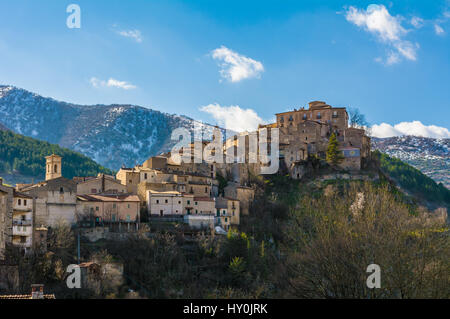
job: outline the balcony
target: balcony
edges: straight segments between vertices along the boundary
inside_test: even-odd
[[[22,206],[14,205],[13,210],[19,212],[30,212],[32,211],[32,207]]]
[[[32,227],[30,226],[21,226],[13,225],[13,236],[31,236],[32,234]]]
[[[24,241],[20,240],[21,239],[15,240],[13,240],[12,244],[17,247],[28,248],[32,246],[31,236]]]
[[[13,226],[32,226],[32,220],[13,220]]]

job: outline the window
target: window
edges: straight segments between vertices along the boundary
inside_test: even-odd
[[[305,114],[307,113],[303,114],[303,120],[306,120],[307,118],[307,114]]]
[[[198,214],[198,210],[195,210],[196,214]]]
[[[128,210],[130,208],[130,204],[128,204],[127,206]]]
[[[198,202],[195,202],[195,205],[198,205]]]
[[[159,204],[159,200],[156,200],[156,204]]]
[[[181,204],[181,201],[178,201],[178,204]]]
[[[131,219],[130,215],[127,215],[126,220],[127,222],[131,221]]]
[[[130,185],[132,182],[131,178],[129,181]]]
[[[332,117],[335,118],[339,117],[338,116],[338,115],[337,111],[333,111]]]
[[[222,214],[225,215],[226,215],[226,210],[223,210]]]
[[[54,168],[54,173],[57,173],[57,166],[55,163]]]
[[[208,191],[207,187],[205,187],[205,193],[209,192]]]
[[[168,200],[166,198],[165,203],[168,203]]]
[[[116,204],[114,202],[113,207],[113,209],[116,209]]]
[[[18,205],[21,205],[21,199],[18,199]]]
[[[147,179],[147,173],[144,174],[144,179]]]
[[[321,112],[318,112],[317,117],[317,119],[321,119]]]
[[[187,204],[190,205],[190,200],[187,200]]]
[[[64,190],[62,186],[60,189],[60,193],[64,193]]]
[[[96,207],[96,211],[99,211],[99,207],[97,205]]]
[[[289,121],[293,121],[293,119],[292,114],[289,118]]]

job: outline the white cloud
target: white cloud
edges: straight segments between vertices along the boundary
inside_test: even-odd
[[[120,81],[113,78],[109,78],[107,81],[98,79],[99,78],[93,77],[90,79],[90,83],[93,87],[97,88],[104,87],[111,87],[120,88],[125,90],[134,89],[136,88],[136,86],[124,81]]]
[[[400,62],[401,57],[414,61],[417,59],[416,51],[419,45],[403,39],[403,38],[408,32],[401,24],[402,17],[397,17],[391,16],[385,6],[372,4],[367,7],[366,10],[356,8],[351,5],[346,12],[346,20],[362,28],[368,32],[375,35],[381,42],[385,43],[392,48],[396,52],[390,52],[386,60],[386,64],[392,64]],[[420,19],[418,18],[413,21],[419,26]]]
[[[385,137],[409,135],[438,138],[450,138],[450,131],[446,128],[433,125],[426,126],[419,121],[414,121],[410,122],[402,122],[397,124],[393,126],[386,123],[382,123],[378,125],[372,125],[372,135],[376,137]]]
[[[142,36],[140,31],[136,29],[137,30],[127,30],[117,31],[118,34],[122,36],[134,39],[136,42],[140,43],[143,41]]]
[[[260,78],[261,73],[265,70],[261,62],[257,61],[245,56],[239,54],[223,46],[212,51],[212,56],[215,60],[222,61],[218,64],[221,68],[220,73],[222,77],[232,82],[238,82],[245,79],[250,78]]]
[[[443,34],[444,33],[444,29],[439,25],[438,24],[434,24],[434,29],[436,34],[439,35]]]
[[[203,106],[199,109],[202,111],[211,114],[216,121],[218,122],[219,126],[238,132],[253,131],[257,129],[259,124],[263,124],[264,122],[253,109],[243,109],[238,106],[221,106],[216,103],[214,104],[210,104],[206,106]]]
[[[424,20],[422,18],[414,16],[415,17],[412,17],[410,22],[414,27],[419,29],[419,28],[423,27],[424,23]]]

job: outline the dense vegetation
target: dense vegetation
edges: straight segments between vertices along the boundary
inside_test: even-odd
[[[378,151],[373,152],[373,157],[379,161],[380,168],[384,172],[402,188],[418,199],[424,200],[430,202],[441,203],[450,208],[450,190],[445,187],[442,183],[437,184],[434,180],[424,174],[415,168],[404,162],[396,158],[393,158],[385,154]]]
[[[41,181],[45,176],[45,156],[56,154],[63,157],[63,176],[67,178],[72,178],[75,176],[95,176],[99,173],[112,174],[112,171],[99,165],[95,162],[87,157],[81,154],[59,146],[7,131],[0,131],[0,173],[18,174],[31,177]]]
[[[213,236],[209,233],[188,236],[177,226],[171,230],[146,232],[144,226],[140,232],[123,241],[101,241],[94,243],[83,242],[81,246],[82,261],[94,260],[100,253],[103,260],[115,260],[123,263],[125,281],[117,286],[108,278],[102,279],[98,290],[69,289],[64,285],[67,274],[63,271],[68,264],[76,262],[75,238],[72,230],[63,226],[50,232],[49,253],[24,258],[9,252],[8,261],[16,260],[25,276],[20,281],[26,291],[32,282],[45,282],[47,291],[55,292],[58,298],[127,298],[131,297],[150,298],[450,298],[449,236],[447,226],[441,221],[430,218],[424,209],[416,206],[413,211],[389,183],[336,180],[332,181],[303,183],[284,176],[271,176],[270,178],[255,180],[258,191],[249,216],[243,216],[239,230],[230,231],[228,236]],[[366,284],[367,268],[371,264],[380,265],[382,273],[381,289],[369,289]]]
[[[158,229],[151,224],[142,224],[139,232],[122,241],[103,240],[93,243],[81,240],[81,261],[111,262],[116,260],[124,266],[124,281],[119,283],[106,275],[100,278],[96,288],[68,289],[65,282],[67,265],[77,262],[75,231],[64,225],[50,229],[47,253],[22,257],[14,247],[7,250],[7,260],[19,267],[21,292],[28,291],[30,283],[46,283],[46,291],[55,293],[58,298],[371,298],[450,298],[450,245],[448,225],[443,220],[430,215],[426,208],[411,203],[409,196],[405,196],[391,183],[383,178],[375,181],[321,180],[313,177],[303,181],[291,180],[288,176],[275,175],[266,177],[252,176],[251,182],[257,191],[248,216],[242,216],[240,228],[231,230],[227,236],[217,235],[208,232],[193,234],[177,224]],[[403,181],[402,187],[414,194],[422,192],[429,187],[432,192],[442,189],[415,169],[394,159],[375,153],[369,176],[380,168],[389,179]],[[381,287],[373,290],[367,287],[367,267],[372,264],[380,265],[381,273]],[[442,200],[439,195],[423,195],[429,200]],[[222,177],[221,182],[223,187],[227,180]]]

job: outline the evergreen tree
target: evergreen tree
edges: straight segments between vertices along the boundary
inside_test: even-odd
[[[338,142],[335,133],[332,133],[329,140],[326,156],[327,161],[330,165],[335,166],[340,163],[343,159],[343,155],[341,153],[338,148]]]

